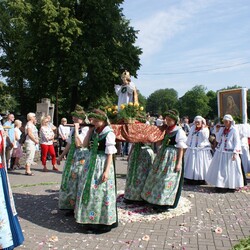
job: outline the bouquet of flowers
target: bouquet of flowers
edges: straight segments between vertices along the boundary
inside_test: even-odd
[[[137,120],[142,121],[145,117],[144,108],[137,103],[134,103],[130,102],[127,104],[121,104],[120,109],[118,113],[118,117],[121,121],[122,119],[124,123],[134,123],[136,119]]]
[[[109,105],[111,106],[107,106],[105,107],[106,113],[108,117],[111,122],[111,123],[115,123],[117,121],[118,107],[117,105]]]

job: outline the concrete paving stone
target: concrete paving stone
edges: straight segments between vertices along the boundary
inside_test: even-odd
[[[216,250],[215,246],[207,246],[207,250]],[[199,250],[200,250],[200,249],[199,248]]]
[[[160,242],[154,242],[156,243],[152,242],[154,243],[149,242],[147,246],[148,249],[152,249],[150,248],[155,249],[164,249],[164,244],[158,243]]]
[[[212,232],[206,232],[205,234],[205,238],[207,239],[211,239],[209,240],[213,239],[213,236]]]
[[[198,245],[198,241],[194,239],[191,239],[190,237],[188,244],[191,245],[189,244],[193,245],[197,245],[196,246]]]
[[[191,250],[189,249],[193,250],[192,249],[198,250],[198,248],[197,244],[189,244],[185,246],[186,250]]]
[[[199,249],[199,245],[203,247],[206,246],[208,250],[230,249],[231,245],[235,245],[239,239],[249,235],[250,229],[250,221],[249,194],[238,192],[234,193],[218,194],[214,193],[214,188],[209,186],[188,186],[184,185],[183,189],[182,196],[187,198],[192,204],[191,210],[183,215],[170,219],[155,222],[151,221],[147,223],[127,223],[124,225],[120,224],[118,228],[108,233],[99,235],[91,234],[84,234],[79,225],[75,223],[74,218],[66,218],[63,211],[58,210],[58,193],[61,179],[61,173],[56,173],[51,171],[45,174],[41,170],[41,163],[33,168],[35,176],[31,177],[24,176],[24,170],[16,174],[9,174],[10,182],[12,186],[17,210],[19,214],[20,223],[24,232],[25,240],[24,244],[16,249],[44,250],[49,248],[48,241],[51,235],[56,235],[60,239],[52,244],[55,249],[67,249],[72,250],[76,246],[76,250],[81,249],[111,249],[116,250],[141,249],[173,249],[178,249],[182,250]],[[127,162],[118,159],[116,164],[117,168],[117,176],[118,190],[124,189],[127,166]],[[219,225],[223,230],[222,236],[214,233],[213,231]],[[208,207],[214,209],[214,214],[209,214],[205,211]],[[148,242],[141,240],[144,235],[149,235],[150,239]],[[181,230],[180,223],[185,223],[186,231]],[[50,214],[53,209],[59,212],[54,215]],[[194,194],[195,198],[190,198],[188,194]],[[43,245],[39,245],[42,241]],[[214,245],[210,245],[211,241]]]
[[[199,245],[199,248],[197,249],[202,250],[207,250],[208,248],[208,246],[206,245]]]
[[[223,241],[222,240],[214,239],[214,243],[216,247],[222,247],[223,245]]]
[[[230,241],[226,240],[223,240],[223,246],[231,248],[232,245]]]
[[[216,247],[216,250],[231,250],[227,247]]]

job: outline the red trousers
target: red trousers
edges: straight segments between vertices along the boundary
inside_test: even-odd
[[[45,166],[46,166],[47,153],[49,152],[50,155],[52,159],[52,165],[54,166],[56,163],[56,155],[55,150],[53,145],[48,145],[42,144],[40,145],[41,147],[41,153],[42,165]]]

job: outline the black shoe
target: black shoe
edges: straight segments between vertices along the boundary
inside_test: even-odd
[[[161,205],[163,206],[159,205],[153,205],[152,208],[158,213],[167,212],[169,210],[169,206],[167,205]]]
[[[70,210],[66,212],[65,215],[67,217],[73,217],[74,215],[74,210]]]
[[[215,187],[215,191],[218,193],[225,193],[229,190],[228,189],[217,187]]]

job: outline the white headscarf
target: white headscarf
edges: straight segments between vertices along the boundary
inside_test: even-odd
[[[206,125],[206,120],[201,116],[197,116],[194,118],[194,122],[197,121],[202,121],[203,124]]]
[[[230,114],[226,114],[225,116],[224,114],[223,121],[226,120],[230,121],[233,126],[235,125],[235,122],[233,118]]]

